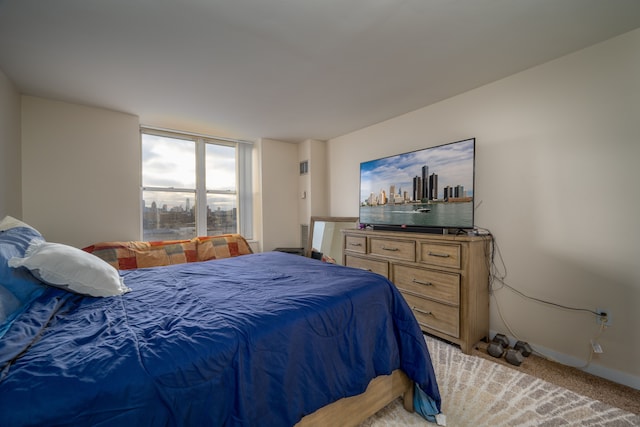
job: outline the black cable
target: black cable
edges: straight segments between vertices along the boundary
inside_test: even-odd
[[[491,257],[489,262],[491,267],[490,270],[490,280],[489,289],[491,293],[504,287],[509,289],[513,292],[523,297],[540,303],[567,310],[587,312],[600,317],[604,314],[589,309],[583,308],[572,307],[561,304],[548,301],[538,298],[530,296],[516,289],[512,286],[506,283],[507,270],[506,265],[500,251],[496,238],[490,230],[483,228],[483,230],[486,230],[492,238],[492,244]],[[503,274],[499,275],[499,270],[495,259],[497,253],[504,272]],[[496,281],[500,283],[502,287],[498,289],[494,286]]]
[[[560,304],[544,300],[534,297],[527,295],[511,286],[506,283],[499,278],[498,280],[501,284],[509,289],[513,292],[525,298],[541,303],[560,308],[568,310],[588,312],[597,316],[602,316],[602,314],[592,310],[584,308],[579,308],[567,306]]]

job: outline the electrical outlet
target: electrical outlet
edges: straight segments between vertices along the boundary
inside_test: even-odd
[[[591,340],[591,342],[592,348],[594,353],[600,354],[604,352],[604,351],[601,345],[597,342],[593,340]]]
[[[610,311],[606,309],[598,308],[597,307],[596,312],[603,315],[596,317],[597,324],[600,325],[604,324],[604,325],[608,327],[612,326],[612,315]]]

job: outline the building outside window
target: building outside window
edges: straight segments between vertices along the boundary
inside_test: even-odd
[[[142,165],[142,218],[143,240],[149,241],[183,239],[189,239],[197,236],[240,233],[249,240],[252,236],[251,171],[251,144],[198,135],[141,128]]]

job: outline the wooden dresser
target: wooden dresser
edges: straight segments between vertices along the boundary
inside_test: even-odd
[[[490,236],[463,236],[365,230],[343,230],[344,240],[343,263],[347,266],[369,270],[387,277],[396,285],[413,311],[423,331],[459,345],[464,353],[469,354],[476,343],[489,335],[489,266]]]

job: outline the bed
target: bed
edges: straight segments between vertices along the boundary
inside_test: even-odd
[[[414,402],[422,415],[429,419],[440,411],[440,395],[424,338],[409,308],[393,285],[379,275],[286,253],[272,252],[119,271],[123,292],[116,296],[94,297],[80,295],[65,288],[45,285],[24,267],[8,267],[6,259],[26,256],[30,242],[40,234],[28,227],[14,227],[0,232],[0,284],[15,292],[8,283],[16,279],[33,289],[20,309],[5,317],[0,339],[0,426],[44,425],[146,425],[277,426],[305,425],[356,424],[398,396],[405,395],[405,406],[411,409]]]

